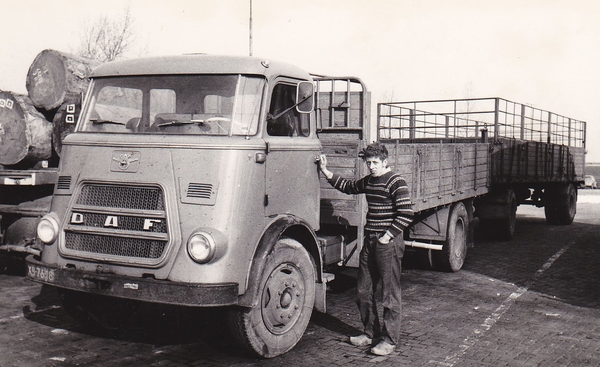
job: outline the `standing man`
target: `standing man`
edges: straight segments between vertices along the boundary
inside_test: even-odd
[[[412,221],[414,215],[407,185],[404,179],[399,174],[392,172],[388,164],[388,150],[383,144],[373,143],[364,150],[363,158],[371,174],[358,180],[350,180],[342,178],[327,169],[327,159],[325,155],[320,155],[319,166],[321,171],[334,188],[347,194],[365,194],[368,204],[366,219],[364,244],[360,253],[357,286],[357,303],[364,328],[363,334],[350,337],[350,343],[356,346],[364,346],[373,345],[373,339],[380,341],[370,349],[372,353],[378,355],[387,355],[393,352],[399,340],[401,317],[401,289],[400,285],[401,263],[405,247],[403,233]],[[381,282],[383,313],[383,323],[379,320],[375,291]]]

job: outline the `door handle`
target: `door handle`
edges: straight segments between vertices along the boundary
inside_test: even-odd
[[[256,152],[254,156],[254,159],[256,163],[263,163],[266,161],[266,157],[267,157],[266,153],[262,152]]]

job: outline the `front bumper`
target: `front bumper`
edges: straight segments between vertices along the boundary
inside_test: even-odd
[[[238,283],[207,284],[180,283],[163,280],[157,280],[149,278],[137,278],[111,274],[103,274],[84,272],[80,270],[50,267],[39,261],[35,260],[33,256],[28,256],[26,260],[27,268],[27,279],[44,284],[72,290],[127,299],[156,303],[197,307],[203,307],[236,305],[238,301]]]

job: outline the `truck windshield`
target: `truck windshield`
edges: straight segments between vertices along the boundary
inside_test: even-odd
[[[110,77],[94,79],[83,121],[79,128],[80,131],[93,132],[151,134],[191,134],[227,136],[256,134],[265,80],[261,77],[238,75],[201,75],[147,76],[129,77]]]

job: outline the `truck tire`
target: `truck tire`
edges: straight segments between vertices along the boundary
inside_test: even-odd
[[[434,250],[417,248],[415,252],[416,263],[418,267],[427,270],[433,269],[434,265],[432,257],[432,253],[436,252]]]
[[[281,238],[267,257],[258,289],[258,304],[251,308],[234,307],[228,311],[228,321],[230,329],[235,340],[243,349],[253,355],[264,358],[272,358],[282,354],[293,348],[301,338],[309,322],[314,304],[315,298],[315,271],[312,259],[304,247],[298,242],[290,238]]]
[[[77,322],[85,326],[100,330],[117,330],[127,325],[131,320],[132,316],[140,306],[139,302],[128,300],[85,293],[64,289],[60,289],[58,295],[64,310]]]
[[[511,240],[514,236],[516,224],[516,220],[517,204],[515,192],[510,188],[507,193],[508,198],[508,217],[499,220],[498,225],[498,237],[503,240]]]
[[[576,212],[577,190],[573,184],[567,184],[561,186],[546,188],[545,205],[544,207],[546,220],[548,224],[555,225],[568,225],[573,222]]]
[[[467,239],[469,231],[469,218],[467,210],[463,202],[458,202],[452,207],[448,221],[447,238],[441,251],[432,251],[432,258],[435,269],[450,272],[455,272],[461,269],[465,261],[467,250]]]

